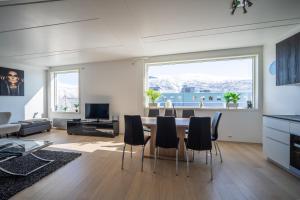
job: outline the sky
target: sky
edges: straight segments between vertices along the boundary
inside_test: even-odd
[[[155,65],[149,66],[148,71],[148,76],[152,76],[162,78],[168,78],[189,80],[193,79],[211,81],[237,80],[252,80],[252,72],[253,60],[250,58],[244,58],[242,59],[227,60],[213,61],[208,61],[202,62],[171,64]]]
[[[58,73],[57,76],[57,81],[63,84],[74,86],[75,85],[77,86],[79,82],[78,73],[76,72],[72,73]]]

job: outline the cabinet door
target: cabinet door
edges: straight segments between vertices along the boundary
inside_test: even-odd
[[[277,86],[281,85],[290,84],[289,72],[288,65],[288,57],[290,53],[289,52],[289,48],[287,40],[285,40],[277,44],[276,45],[276,84]]]
[[[290,146],[284,144],[267,137],[265,137],[264,140],[264,150],[267,157],[278,164],[286,168],[287,169],[289,169],[290,161]]]
[[[296,36],[295,43],[296,46],[295,47],[295,73],[296,79],[295,83],[300,83],[300,34],[299,32]]]
[[[290,134],[285,132],[280,131],[273,129],[265,127],[264,128],[264,132],[263,130],[264,136],[265,137],[266,137],[270,139],[272,139],[280,143],[290,146]]]
[[[280,85],[295,84],[300,83],[300,33],[297,34],[277,44],[276,45],[276,85]]]
[[[290,122],[286,120],[278,119],[270,117],[263,117],[263,125],[264,127],[268,127],[274,129],[284,132],[286,132],[288,134],[290,130]]]
[[[298,40],[297,35],[295,35],[287,40],[287,44],[289,48],[287,61],[287,65],[289,76],[288,74],[289,80],[289,84],[293,84],[297,83],[296,64],[296,54],[297,38]]]

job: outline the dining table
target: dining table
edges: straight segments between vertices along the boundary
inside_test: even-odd
[[[185,130],[189,127],[189,123],[190,119],[188,118],[175,118],[176,129],[177,131],[177,136],[179,139],[179,144],[178,155],[180,160],[184,160],[185,156],[185,150],[184,146]],[[150,148],[149,155],[144,155],[147,156],[154,157],[155,147],[156,136],[157,122],[157,118],[155,117],[142,117],[142,124],[150,129],[151,136],[150,141]],[[176,154],[176,150],[174,149],[166,149],[160,148],[159,153],[159,157],[162,158],[175,158]]]

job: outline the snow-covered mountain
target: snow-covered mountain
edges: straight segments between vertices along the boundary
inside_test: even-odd
[[[149,83],[149,87],[157,89],[164,93],[173,93],[182,92],[183,90],[195,92],[207,91],[214,92],[224,92],[228,91],[247,92],[252,91],[252,80],[229,80],[211,81],[207,80],[205,81],[193,79],[191,80],[181,80],[179,79],[175,80],[172,78],[165,78],[149,77],[148,81]]]

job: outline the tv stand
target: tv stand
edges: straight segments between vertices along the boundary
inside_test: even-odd
[[[77,121],[71,120],[67,122],[67,130],[68,134],[73,135],[78,135],[95,136],[110,137],[112,138],[118,135],[119,135],[119,121],[117,120],[110,121],[106,120],[88,121],[82,120],[84,121]]]

